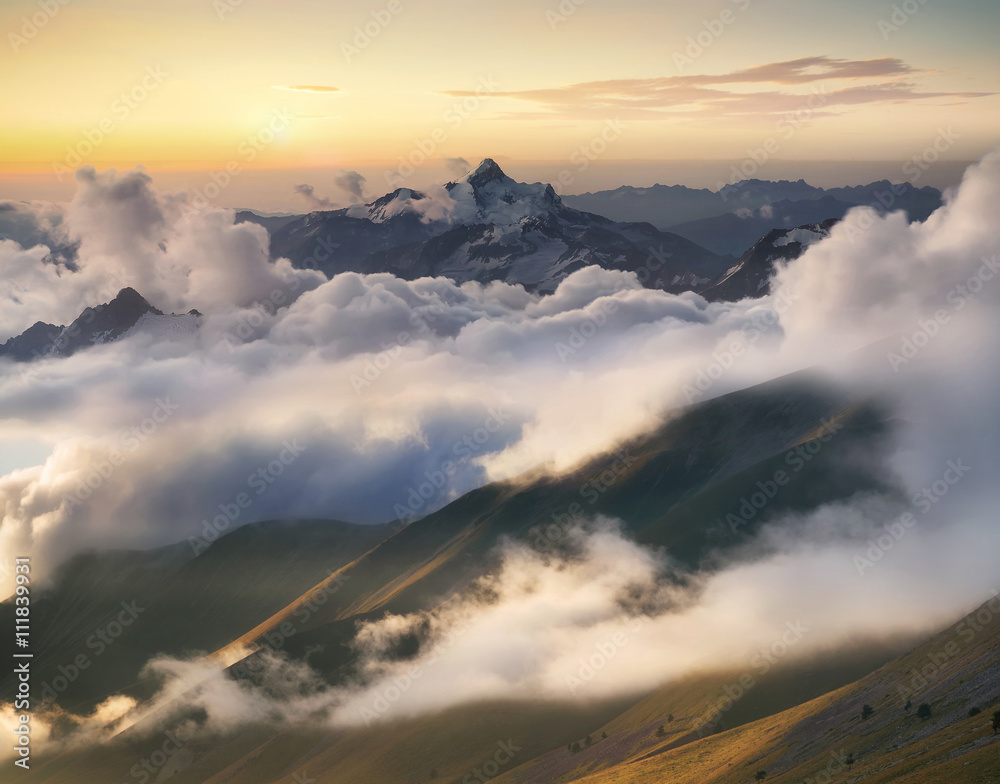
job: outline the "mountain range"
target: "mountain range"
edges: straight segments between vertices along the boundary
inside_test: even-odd
[[[641,222],[620,222],[568,207],[549,185],[518,183],[506,175],[492,159],[485,160],[464,178],[427,193],[402,187],[372,202],[339,210],[316,212],[285,222],[271,233],[271,256],[288,258],[297,266],[315,267],[330,275],[346,271],[363,273],[388,272],[407,280],[427,276],[444,276],[460,282],[473,280],[483,283],[499,280],[545,294],[552,291],[565,276],[587,265],[638,272],[645,286],[676,292],[693,289],[712,280],[732,262],[729,257],[713,253],[684,238]],[[258,221],[256,217],[242,212],[241,218]]]
[[[568,274],[589,265],[635,273],[642,285],[675,293],[693,290],[711,300],[733,301],[767,294],[775,263],[796,258],[811,242],[825,235],[849,207],[869,200],[885,204],[889,193],[894,207],[913,209],[912,217],[926,216],[940,201],[940,193],[932,188],[894,187],[884,181],[863,186],[823,190],[802,182],[749,180],[714,192],[677,186],[629,187],[577,197],[559,197],[550,185],[518,183],[508,177],[492,159],[486,159],[464,178],[427,193],[402,187],[370,203],[298,216],[261,216],[247,210],[236,213],[236,220],[258,223],[269,231],[271,256],[289,258],[295,266],[321,269],[329,277],[346,270],[366,274],[388,272],[405,279],[439,275],[457,281],[500,281],[543,294],[552,292]],[[164,314],[133,289],[125,288],[110,302],[87,308],[68,326],[38,322],[0,345],[0,356],[21,362],[43,357],[61,357],[138,332],[190,332],[197,328],[199,313]],[[616,215],[648,215],[662,209],[658,224],[739,203],[738,211],[680,223],[672,233],[658,229],[648,222],[618,221],[566,205],[588,205]]]
[[[196,329],[200,314],[195,309],[184,315],[166,314],[151,305],[133,288],[125,287],[111,301],[87,308],[68,326],[37,322],[22,333],[9,339],[0,346],[0,358],[5,357],[21,362],[48,357],[66,357],[88,347],[112,342],[138,332],[157,333],[161,334],[176,331],[188,332]]]
[[[716,191],[658,184],[647,188],[623,186],[616,189],[563,197],[567,204],[578,209],[592,211],[616,220],[647,221],[662,230],[675,233],[718,254],[739,254],[773,228],[787,228],[842,217],[854,206],[865,205],[881,210],[906,210],[911,220],[923,220],[941,205],[941,192],[929,186],[917,187],[909,183],[894,183],[884,180],[863,185],[825,189],[810,185],[803,181],[767,181],[752,179],[725,186]]]
[[[405,279],[439,275],[457,281],[501,281],[543,294],[552,292],[567,275],[588,265],[634,272],[643,285],[675,293],[693,290],[711,300],[731,301],[767,295],[775,262],[793,260],[813,241],[827,235],[847,206],[829,196],[782,202],[759,208],[756,217],[727,215],[686,224],[686,231],[711,245],[722,235],[754,238],[751,245],[739,258],[716,254],[676,234],[660,231],[648,223],[615,221],[566,206],[549,185],[517,183],[505,175],[494,161],[487,159],[467,177],[430,194],[401,188],[367,204],[297,216],[260,216],[248,211],[237,212],[236,220],[255,222],[269,229],[272,256],[288,258],[297,266],[319,268],[329,276],[346,271],[369,273],[388,272]],[[197,330],[199,313],[164,314],[131,288],[123,288],[112,301],[86,308],[69,326],[38,322],[0,345],[0,356],[23,362],[42,357],[65,357],[89,346],[112,342],[138,332],[167,334]],[[747,182],[740,196],[752,204],[778,194],[815,194],[819,189],[800,183]],[[803,215],[824,218],[786,228],[772,227]],[[859,199],[879,183],[864,187],[836,189]],[[921,189],[920,199],[933,200],[932,189]]]

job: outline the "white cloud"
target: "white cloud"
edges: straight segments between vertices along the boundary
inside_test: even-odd
[[[255,499],[245,518],[325,516],[367,521],[391,519],[393,505],[498,408],[507,415],[482,448],[468,454],[430,509],[484,482],[548,463],[558,471],[626,436],[647,432],[686,400],[684,389],[708,368],[721,367],[705,394],[717,395],[812,365],[862,398],[875,393],[897,422],[889,464],[913,496],[937,481],[950,459],[972,466],[945,504],[936,503],[884,562],[860,577],[853,559],[889,514],[886,499],[854,499],[772,527],[740,559],[696,580],[694,593],[663,587],[664,561],[606,530],[580,541],[576,560],[552,563],[514,544],[506,549],[496,603],[468,602],[430,622],[433,630],[466,629],[392,708],[401,712],[423,710],[475,695],[559,694],[573,665],[609,635],[633,634],[587,692],[595,695],[648,687],[703,662],[736,665],[798,618],[811,628],[805,648],[832,644],[852,633],[872,635],[928,628],[982,598],[995,548],[992,520],[1000,424],[994,399],[1000,376],[1000,235],[994,215],[1000,196],[1000,154],[971,169],[960,189],[922,225],[860,207],[778,273],[772,296],[728,305],[643,289],[631,275],[589,268],[569,276],[552,296],[541,297],[510,286],[344,274],[327,282],[267,261],[258,229],[234,227],[227,212],[184,215],[182,198],[155,193],[145,175],[85,175],[65,223],[81,244],[81,279],[95,284],[121,263],[169,303],[208,310],[204,328],[188,344],[124,341],[63,360],[43,361],[28,381],[11,365],[0,366],[0,402],[15,435],[32,434],[56,446],[45,464],[0,478],[0,549],[38,552],[54,565],[85,546],[153,546],[201,532],[203,520],[248,487],[248,478],[298,438],[305,447]],[[374,692],[325,694],[307,707],[355,715],[400,668],[380,655],[385,640],[423,617],[367,626],[362,636]],[[680,607],[636,628],[617,600],[635,585],[661,607]],[[219,726],[244,720],[258,709],[223,684],[204,698],[220,701]],[[10,266],[33,292],[44,270],[38,254],[5,246]],[[282,309],[251,304],[271,286],[298,283],[307,292]],[[127,458],[78,503],[67,501],[118,449]],[[736,361],[722,361],[739,339],[746,350]],[[757,341],[746,338],[764,322],[777,324]],[[157,423],[157,407],[168,401],[178,408]],[[181,665],[170,665],[171,678],[187,677]],[[29,307],[53,307],[42,298]]]
[[[51,547],[57,560],[86,545],[147,546],[192,535],[292,438],[309,446],[246,514],[256,520],[271,515],[327,516],[372,522],[389,519],[415,482],[499,406],[510,413],[502,428],[470,456],[428,510],[490,479],[509,477],[544,463],[560,471],[595,452],[657,425],[671,408],[684,404],[689,385],[739,342],[747,351],[712,383],[706,395],[718,395],[841,355],[920,323],[950,283],[971,276],[998,244],[989,209],[998,197],[997,157],[973,169],[956,197],[924,224],[909,224],[899,215],[877,217],[860,207],[778,276],[773,297],[733,304],[707,303],[694,294],[674,295],[642,288],[631,274],[588,268],[569,276],[551,297],[528,294],[518,287],[347,273],[316,287],[317,275],[266,262],[266,236],[257,225],[233,225],[228,211],[185,213],[183,197],[159,194],[145,174],[81,173],[81,190],[66,216],[69,232],[80,241],[81,270],[39,288],[38,253],[11,262],[35,291],[59,290],[64,278],[100,281],[120,265],[154,292],[142,292],[163,307],[204,309],[208,315],[194,342],[154,344],[133,340],[88,351],[71,359],[40,362],[28,381],[11,365],[0,378],[0,406],[16,415],[16,431],[57,445],[44,466],[0,479],[5,514],[0,535],[5,547]],[[926,352],[961,378],[995,367],[978,349],[990,333],[996,285],[970,301]],[[118,448],[128,458],[86,498],[74,504],[78,488]],[[124,440],[168,396],[179,409],[141,440]],[[290,306],[251,304],[275,287],[286,293]],[[975,382],[955,391],[977,406]],[[764,324],[779,322],[758,340],[746,339]],[[148,520],[121,532],[117,519]],[[958,351],[938,350],[958,340]]]

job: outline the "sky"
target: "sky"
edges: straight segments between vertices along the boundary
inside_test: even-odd
[[[836,4],[779,0],[724,0],[695,4],[666,0],[508,0],[470,4],[447,0],[387,0],[383,2],[321,2],[310,0],[181,0],[156,6],[116,0],[71,0],[62,5],[13,0],[0,6],[1,103],[7,108],[0,132],[0,198],[70,198],[74,189],[71,172],[80,163],[122,170],[142,165],[170,187],[200,189],[217,173],[238,167],[219,204],[277,209],[302,208],[293,185],[312,181],[321,196],[333,188],[338,171],[359,171],[366,177],[365,198],[389,191],[387,174],[401,167],[414,186],[449,178],[446,159],[495,157],[520,180],[553,179],[566,167],[576,174],[567,192],[657,181],[705,187],[754,154],[763,160],[758,177],[791,177],[789,161],[833,186],[837,173],[803,162],[869,161],[871,173],[901,181],[900,164],[936,145],[935,157],[959,163],[977,159],[993,146],[1000,107],[1000,55],[994,46],[1000,8],[990,0],[912,1],[898,5],[851,0]]]

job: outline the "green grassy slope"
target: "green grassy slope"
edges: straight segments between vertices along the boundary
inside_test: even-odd
[[[503,536],[519,537],[541,548],[557,547],[567,524],[601,515],[620,518],[641,542],[667,546],[672,557],[694,568],[714,551],[741,545],[765,522],[778,515],[872,490],[893,491],[887,480],[873,468],[887,424],[872,406],[851,404],[833,390],[821,388],[800,374],[694,406],[666,422],[660,429],[560,476],[538,473],[481,487],[399,532],[345,570],[343,582],[333,599],[299,628],[288,649],[297,652],[322,644],[327,637],[338,639],[343,621],[377,612],[411,612],[435,607],[491,568],[494,548]],[[726,512],[739,512],[742,500],[783,465],[793,480],[759,513],[733,533],[724,523]],[[288,611],[277,614],[241,642],[248,645],[286,621]],[[788,458],[799,446],[818,447],[797,470]],[[825,423],[836,420],[837,433],[828,438]],[[342,657],[331,657],[324,666],[335,667],[343,663]]]
[[[194,651],[208,652],[223,646],[341,567],[376,545],[393,531],[389,526],[359,526],[333,521],[255,523],[233,531],[195,558],[193,549],[186,543],[148,552],[115,552],[81,555],[68,563],[51,586],[34,600],[32,617],[36,699],[41,700],[48,684],[60,705],[69,711],[86,712],[110,693],[134,686],[143,664],[157,652],[183,656]],[[0,604],[0,624],[13,629],[11,603]],[[0,693],[9,693],[14,683],[6,671],[0,679]]]
[[[39,608],[37,623],[50,629],[40,681],[46,681],[85,647],[89,635],[135,596],[143,612],[133,627],[93,659],[86,673],[59,695],[60,705],[79,712],[122,688],[141,698],[149,694],[153,684],[135,682],[142,663],[156,653],[233,652],[235,645],[263,645],[279,631],[280,647],[293,656],[305,657],[331,681],[341,679],[351,664],[349,642],[358,622],[389,612],[427,611],[456,594],[493,566],[496,543],[505,535],[556,548],[566,523],[600,514],[619,518],[643,542],[668,546],[670,553],[693,569],[716,551],[740,544],[772,516],[876,488],[892,492],[887,483],[869,470],[887,425],[873,406],[860,405],[801,374],[700,404],[677,414],[656,431],[559,477],[540,472],[481,488],[401,530],[323,522],[248,526],[230,533],[193,560],[187,544],[150,554],[104,554],[74,561]],[[312,760],[317,781],[400,781],[403,770],[437,769],[444,781],[480,758],[502,728],[522,739],[532,758],[563,749],[568,742],[607,725],[609,734],[646,732],[648,721],[636,724],[622,705],[577,708],[510,705],[488,709],[504,721],[466,737],[471,715],[464,709],[373,730],[319,731],[314,727],[285,731],[253,726],[226,740],[194,739],[184,745],[190,759],[176,781],[284,781],[301,761]],[[109,752],[72,751],[51,761],[38,773],[38,781],[109,781],[150,742],[126,734]],[[790,451],[802,445],[816,445],[815,455],[766,509],[736,531],[720,537],[716,518],[738,509],[745,494],[787,463]],[[731,713],[730,721],[738,724],[787,707],[796,697],[794,688],[778,679]],[[845,682],[864,670],[831,661],[809,674],[813,691]],[[457,737],[444,762],[432,760],[417,750],[441,735]],[[687,688],[692,700],[703,700],[720,682],[718,674]],[[608,768],[632,755],[633,737],[625,751],[594,763]],[[679,722],[667,739],[677,743],[689,729]],[[832,418],[843,428],[828,440],[824,429]],[[658,742],[640,741],[647,753]]]

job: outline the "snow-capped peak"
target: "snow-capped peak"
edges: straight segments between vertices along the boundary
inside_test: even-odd
[[[506,226],[515,224],[526,218],[537,218],[548,214],[561,205],[561,200],[549,184],[541,183],[526,184],[517,182],[505,174],[493,159],[487,158],[472,172],[460,181],[447,184],[446,189],[456,206],[451,215],[453,222],[468,224],[476,223]]]
[[[479,188],[493,182],[510,183],[514,182],[507,176],[496,162],[491,158],[487,158],[482,161],[478,167],[465,178],[474,188]]]
[[[367,219],[375,223],[382,223],[404,214],[416,215],[424,223],[455,225],[483,225],[513,226],[528,218],[534,219],[545,216],[561,206],[561,200],[550,185],[543,183],[526,184],[517,182],[505,174],[498,164],[491,158],[485,158],[477,168],[458,181],[420,191],[400,188],[370,203],[351,206],[344,213],[347,217]]]
[[[420,209],[412,203],[424,199],[424,194],[404,187],[387,194],[367,204],[357,204],[347,208],[345,214],[349,217],[368,219],[376,223],[380,223],[408,211],[420,213]]]

